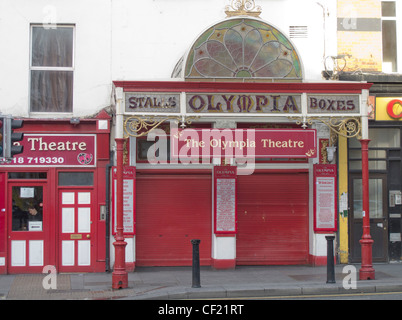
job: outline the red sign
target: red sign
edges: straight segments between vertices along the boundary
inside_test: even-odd
[[[135,235],[135,189],[136,167],[128,166],[124,166],[123,169],[123,233],[126,235]],[[116,167],[113,167],[112,172],[113,186],[112,184],[113,192],[112,190],[113,198],[112,196],[113,227],[113,234],[116,234],[116,194],[117,182]]]
[[[337,232],[337,227],[337,169],[336,165],[329,165],[318,164],[314,166],[314,232]]]
[[[399,119],[402,118],[402,114],[400,106],[401,106],[402,105],[402,101],[398,99],[394,99],[387,104],[387,112],[390,117],[395,119]],[[395,106],[399,106],[397,113],[395,113]]]
[[[56,134],[24,134],[24,138],[19,144],[24,146],[23,153],[15,156],[10,163],[4,165],[13,166],[36,167],[44,166],[49,167],[92,167],[96,166],[96,135]]]
[[[231,166],[216,166],[214,169],[214,192],[215,214],[215,234],[235,234],[237,231],[237,203],[236,199],[237,167]]]
[[[316,130],[310,129],[174,129],[171,133],[171,157],[181,160],[196,158],[264,158],[270,157],[281,158],[315,158],[317,155]]]

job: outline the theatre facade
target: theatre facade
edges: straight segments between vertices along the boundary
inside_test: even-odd
[[[343,209],[337,186],[347,178],[347,168],[338,166],[338,159],[347,152],[347,146],[338,145],[338,137],[364,139],[368,137],[367,101],[370,83],[341,81],[309,82],[304,78],[303,64],[297,50],[287,36],[270,24],[258,18],[243,15],[230,17],[204,30],[176,66],[169,81],[113,81],[116,108],[116,138],[125,138],[124,167],[124,227],[127,269],[131,270],[138,266],[190,266],[192,261],[192,239],[200,240],[200,264],[220,269],[233,268],[238,265],[296,265],[304,264],[321,265],[326,263],[326,235],[338,235],[338,212]]]
[[[327,235],[335,235],[335,244],[341,263],[358,262],[363,213],[361,168],[364,164],[360,142],[368,139],[368,106],[370,82],[321,80],[321,35],[311,33],[308,38],[293,40],[271,23],[259,18],[255,5],[249,10],[243,7],[255,1],[231,1],[242,6],[228,9],[226,18],[198,31],[199,36],[185,44],[186,52],[175,66],[177,49],[187,37],[175,33],[185,24],[195,29],[206,20],[204,14],[220,6],[215,2],[196,1],[187,7],[144,2],[140,8],[131,1],[119,0],[110,5],[110,1],[98,1],[96,16],[90,3],[80,1],[80,7],[62,2],[55,5],[60,15],[55,30],[37,24],[43,20],[35,4],[22,0],[18,12],[7,7],[2,19],[19,27],[13,50],[5,54],[21,53],[6,66],[12,71],[6,87],[18,89],[20,98],[2,91],[6,112],[24,121],[24,126],[16,131],[24,132],[24,152],[0,166],[0,200],[0,273],[93,272],[112,271],[117,260],[119,212],[123,212],[125,269],[132,272],[138,266],[190,266],[192,262],[192,240],[199,240],[200,264],[226,270],[241,265],[324,265],[327,259]],[[66,55],[68,68],[59,70],[70,85],[59,84],[65,89],[67,109],[56,110],[57,102],[29,104],[31,79],[27,76],[53,71],[44,66],[32,65],[30,70],[15,67],[27,61],[39,45],[27,50],[27,40],[34,44],[32,35],[46,35],[45,30],[66,35],[70,55]],[[400,256],[400,182],[394,180],[389,187],[394,193],[395,205],[389,212],[393,256]],[[150,21],[165,22],[159,18],[163,11],[172,22],[165,33],[166,43],[160,41],[160,26],[143,30]],[[322,15],[321,9],[313,1],[303,18],[314,22],[308,30],[316,30]],[[277,12],[285,12],[289,22],[297,10],[279,2],[270,4],[269,18],[274,20]],[[180,19],[181,11],[197,5],[205,11],[185,22]],[[123,152],[123,210],[116,211],[120,206],[120,173],[117,156]],[[394,120],[371,123],[372,128],[388,126],[400,128]],[[133,19],[129,13],[149,8],[141,19]],[[387,223],[376,219],[373,229],[383,222],[382,238],[388,235]],[[389,182],[400,171],[392,161],[393,170],[387,178]],[[359,220],[352,220],[348,208],[359,211]],[[399,140],[385,148],[387,152],[394,152]],[[303,50],[306,67],[294,42]],[[311,51],[308,44],[316,42],[319,49]],[[398,109],[391,109],[393,116],[400,117]],[[87,41],[88,34],[98,41]],[[374,246],[374,259],[378,249]]]

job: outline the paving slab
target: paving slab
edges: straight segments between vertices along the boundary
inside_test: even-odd
[[[327,283],[326,266],[319,267],[303,266],[244,266],[231,270],[217,270],[207,267],[201,267],[201,288],[192,288],[192,267],[137,268],[134,272],[128,273],[128,288],[116,290],[111,288],[113,273],[97,273],[57,274],[57,289],[45,289],[43,285],[46,274],[0,275],[0,300],[90,300],[113,299],[136,300],[227,299],[256,298],[267,297],[305,296],[321,294],[349,294],[362,293],[402,292],[402,263],[374,265],[376,280],[356,280],[356,289],[349,289],[343,284],[344,279],[351,281],[349,272],[343,273],[343,268],[347,265],[336,265],[335,276],[336,284]],[[348,268],[357,271],[355,275],[358,279],[358,264]]]

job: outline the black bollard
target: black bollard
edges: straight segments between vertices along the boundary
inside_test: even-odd
[[[201,287],[200,282],[200,266],[199,249],[199,245],[201,241],[202,240],[194,239],[191,242],[193,246],[193,252],[192,271],[192,288],[199,288]]]
[[[335,236],[326,236],[327,244],[327,283],[336,283],[335,278],[334,259],[333,241],[335,238]]]

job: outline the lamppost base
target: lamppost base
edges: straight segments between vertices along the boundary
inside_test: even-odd
[[[359,241],[361,245],[362,260],[361,267],[359,271],[359,279],[362,280],[374,280],[375,278],[375,271],[373,267],[372,266],[372,246],[374,242],[370,237],[371,236],[365,236],[367,237],[362,236],[365,238],[363,238]]]
[[[128,276],[127,272],[123,271],[114,271],[112,275],[112,289],[123,289],[128,287]]]
[[[359,280],[375,280],[375,270],[373,268],[365,267],[367,268],[362,267],[359,271]]]
[[[128,273],[126,272],[125,261],[125,248],[127,244],[122,237],[116,236],[116,240],[113,244],[115,248],[115,261],[114,270],[112,274],[112,289],[123,289],[128,287]]]

